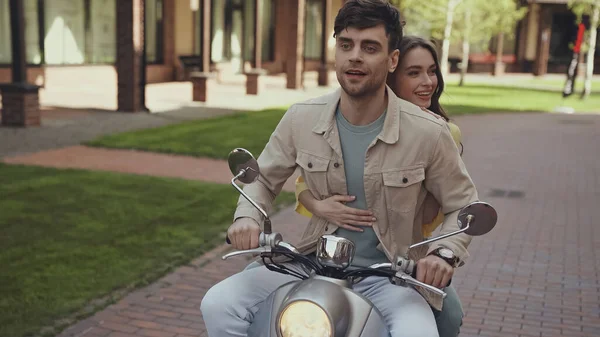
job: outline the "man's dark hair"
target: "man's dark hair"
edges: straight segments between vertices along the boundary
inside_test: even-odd
[[[396,49],[403,35],[401,19],[399,10],[392,5],[386,0],[348,0],[339,11],[336,17],[334,25],[334,37],[340,34],[341,31],[351,27],[359,29],[371,28],[380,24],[384,25],[389,42],[388,47],[389,53]]]

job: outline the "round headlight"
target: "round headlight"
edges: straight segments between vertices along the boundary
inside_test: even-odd
[[[282,312],[279,324],[280,332],[283,337],[332,337],[332,330],[331,323],[325,311],[320,306],[308,301],[296,301],[287,306]]]

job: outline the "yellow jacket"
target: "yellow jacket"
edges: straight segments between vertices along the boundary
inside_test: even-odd
[[[434,198],[429,194],[427,197],[425,202],[434,207],[437,205],[438,211],[436,216],[429,223],[423,224],[422,228],[424,237],[430,237],[435,229],[443,222],[444,216]],[[298,201],[299,194],[308,188],[301,175],[296,180],[296,189],[295,193],[296,197],[296,204],[295,211],[300,214],[307,217],[312,217],[312,213],[306,209],[302,203]],[[448,122],[447,124],[451,134],[457,146],[460,146],[462,135],[458,126],[452,122]]]

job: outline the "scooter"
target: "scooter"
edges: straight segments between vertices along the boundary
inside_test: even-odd
[[[245,184],[254,183],[260,175],[258,163],[250,152],[241,148],[236,148],[229,154],[228,161],[233,176],[231,183],[235,189],[251,203],[264,217],[264,230],[260,235],[258,248],[231,252],[223,256],[224,260],[235,256],[246,255],[258,255],[269,270],[294,276],[299,279],[282,285],[269,296],[259,309],[248,331],[248,337],[389,337],[390,334],[381,314],[368,299],[352,290],[352,285],[369,276],[387,277],[396,285],[425,289],[442,300],[446,295],[444,291],[416,280],[416,262],[404,257],[399,257],[395,264],[389,263],[376,264],[366,268],[348,268],[353,261],[355,246],[351,240],[333,235],[323,235],[318,240],[315,259],[301,254],[294,246],[284,241],[282,235],[271,230],[271,221],[265,211],[238,186],[238,182]],[[497,221],[497,213],[492,206],[484,202],[474,202],[461,209],[458,218],[460,230],[423,241],[412,245],[410,249],[461,233],[473,236],[484,235],[493,229]],[[273,260],[281,257],[302,267],[292,268]]]

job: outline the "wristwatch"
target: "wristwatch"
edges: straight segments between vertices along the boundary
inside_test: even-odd
[[[432,252],[430,255],[434,255],[442,259],[452,266],[454,268],[458,267],[459,262],[459,258],[455,255],[453,251],[449,249],[444,247],[440,247]]]

